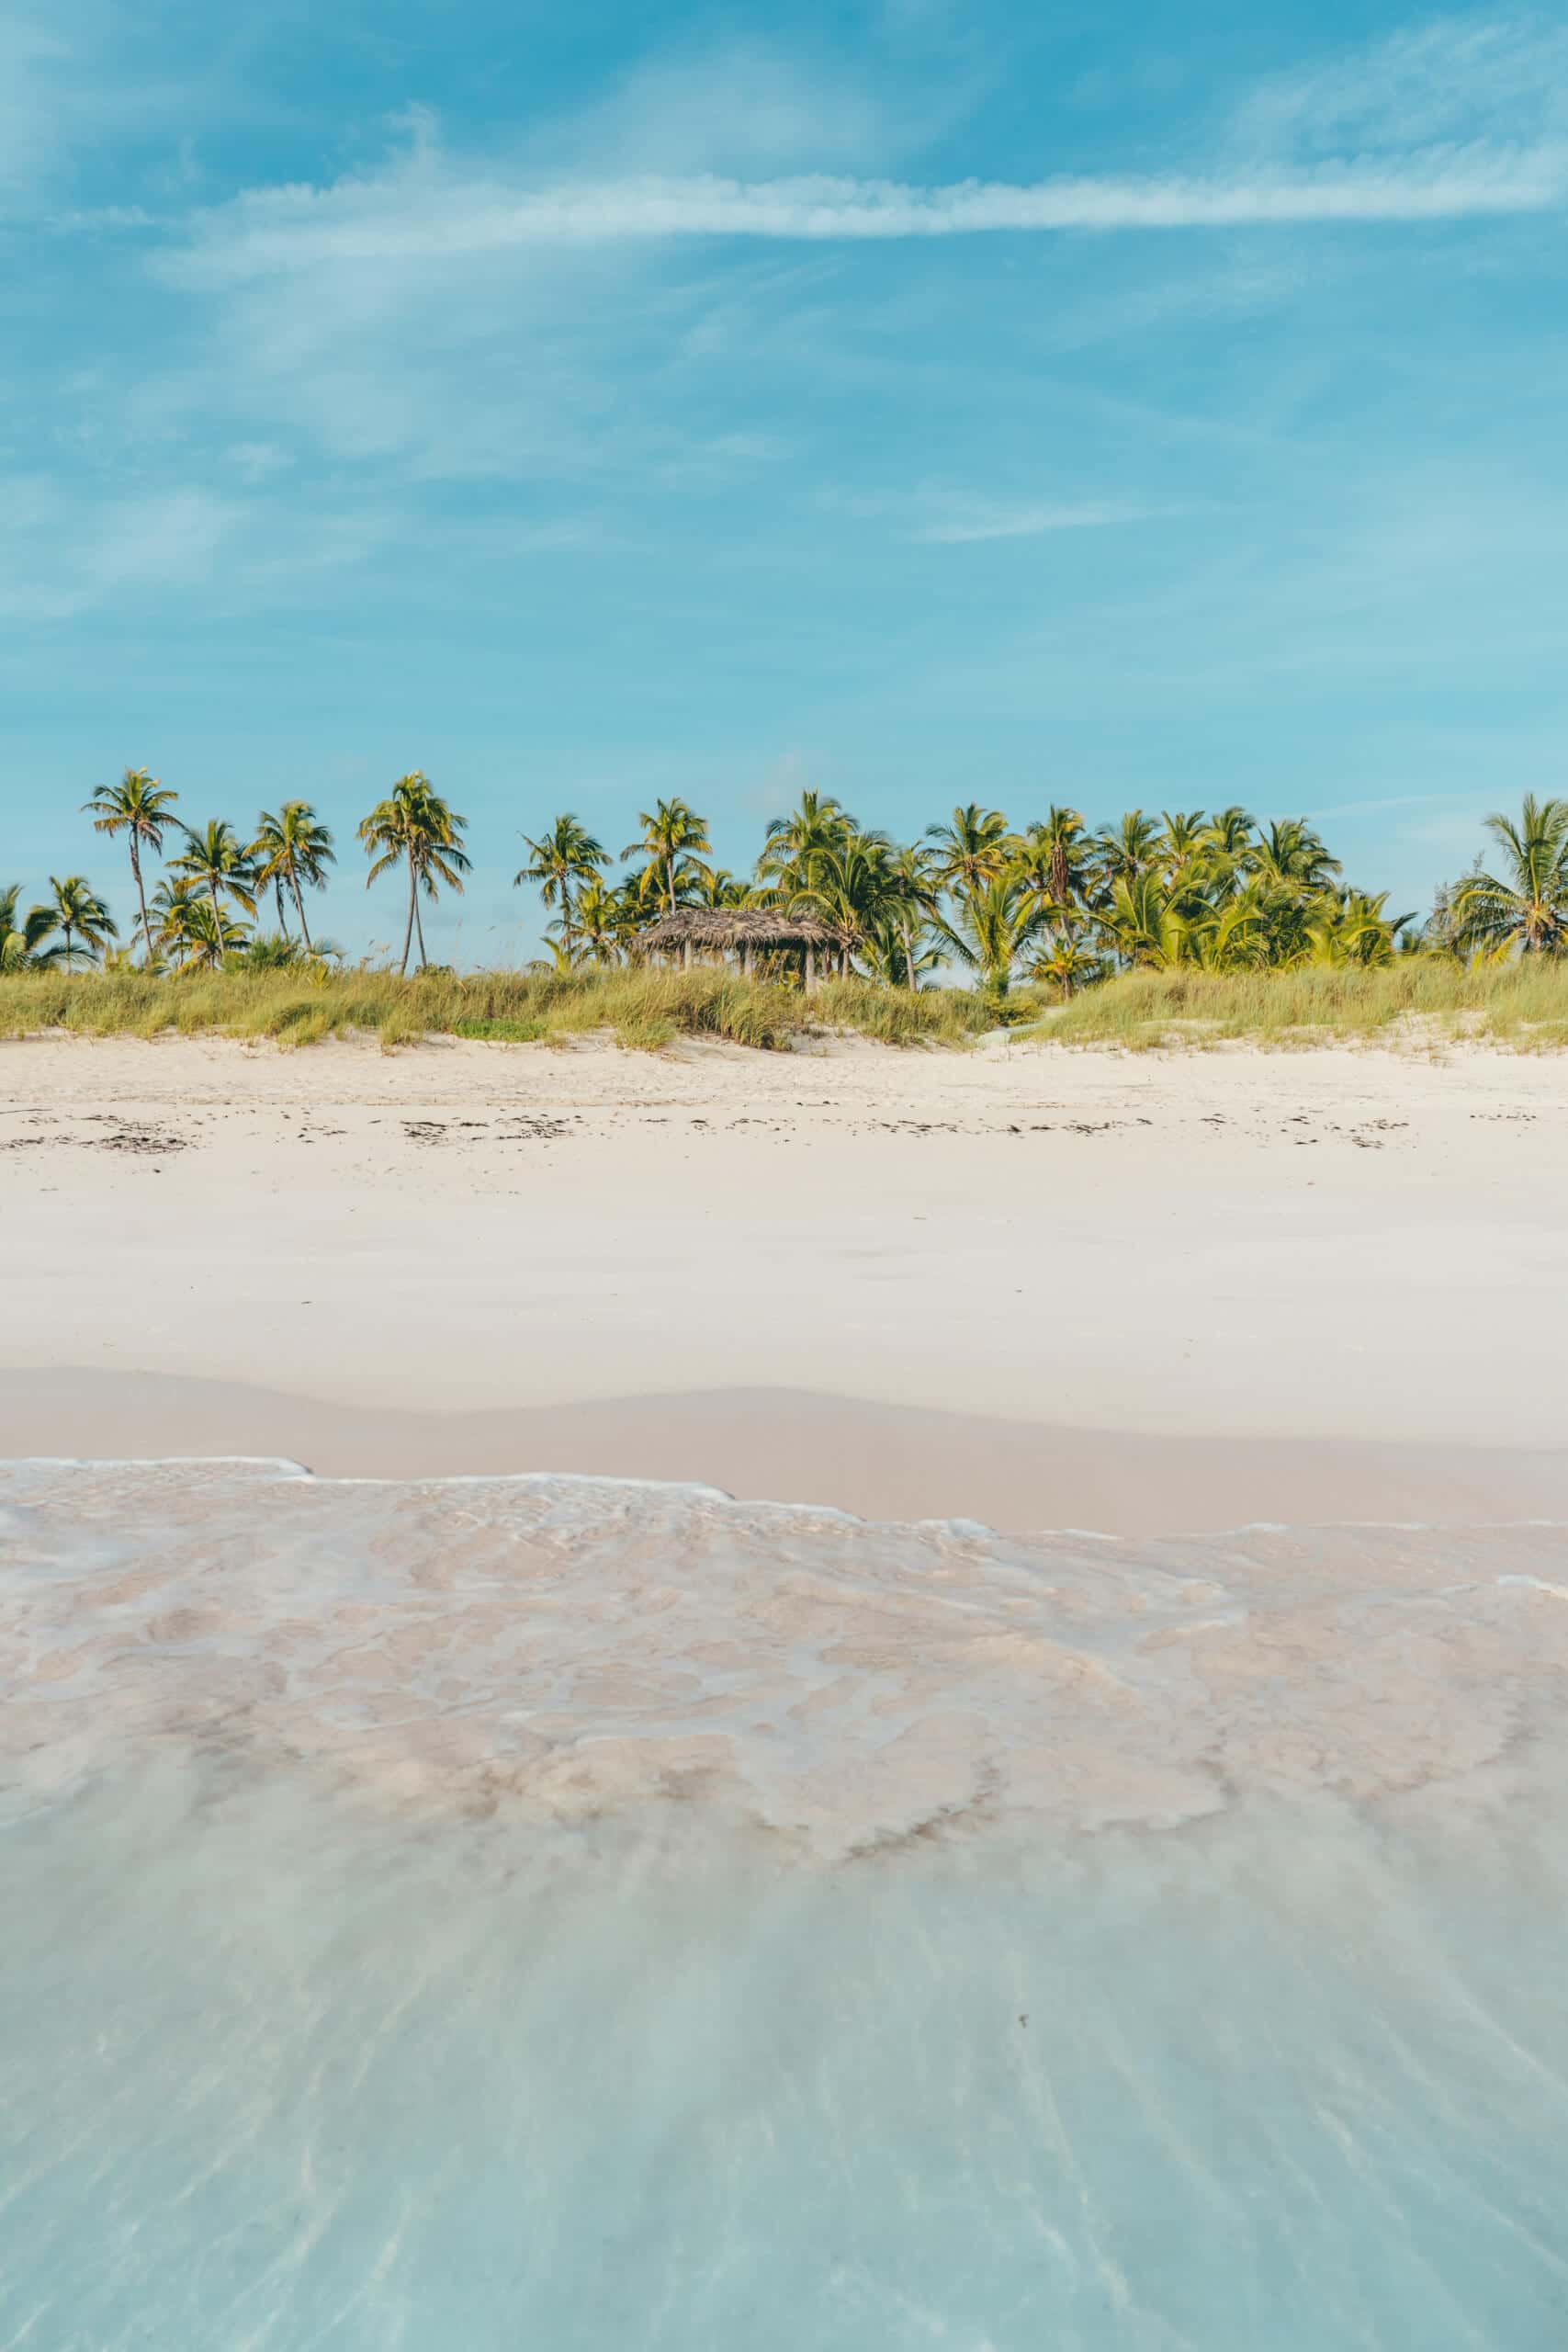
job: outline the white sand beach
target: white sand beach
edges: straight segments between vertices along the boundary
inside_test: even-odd
[[[997,1044],[969,1054],[843,1046],[785,1055],[689,1044],[661,1054],[440,1042],[395,1053],[335,1042],[294,1053],[206,1037],[159,1041],[46,1039],[0,1046],[0,1450],[9,1454],[284,1453],[325,1473],[377,1476],[546,1469],[705,1480],[744,1496],[829,1502],[875,1517],[968,1516],[1008,1526],[1220,1527],[1251,1520],[1568,1516],[1561,1360],[1568,1310],[1568,1071],[1558,1058],[1480,1050],[1114,1055]]]

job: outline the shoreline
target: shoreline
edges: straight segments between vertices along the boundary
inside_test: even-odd
[[[6,1459],[106,1462],[248,1459],[295,1463],[319,1479],[389,1482],[547,1476],[713,1487],[738,1500],[832,1509],[869,1521],[974,1521],[1005,1534],[1076,1531],[1121,1537],[1224,1533],[1253,1526],[1405,1525],[1435,1528],[1568,1521],[1568,1450],[1107,1430],[956,1413],[780,1387],[677,1393],[477,1411],[422,1411],[280,1391],[238,1382],[84,1368],[0,1373],[0,1430]]]
[[[1568,1085],[1547,1062],[1460,1051],[1440,1064],[1379,1053],[1234,1054],[1164,1062],[1087,1052],[1060,1061],[1010,1048],[952,1057],[864,1045],[807,1057],[702,1046],[657,1056],[604,1046],[378,1050],[330,1043],[297,1056],[206,1038],[23,1046],[0,1057],[0,1456],[271,1453],[328,1475],[457,1476],[536,1471],[696,1482],[751,1498],[834,1506],[878,1520],[956,1516],[1017,1531],[1071,1526],[1134,1533],[1367,1519],[1452,1524],[1568,1517],[1562,1368],[1568,1283],[1561,1196],[1568,1143]]]

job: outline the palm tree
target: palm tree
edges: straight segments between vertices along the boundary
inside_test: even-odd
[[[1079,936],[1070,932],[1059,932],[1043,935],[1041,949],[1029,967],[1031,978],[1052,985],[1065,1002],[1103,976],[1104,966],[1100,957],[1084,946]]]
[[[1249,811],[1236,803],[1211,816],[1201,836],[1201,845],[1212,885],[1226,891],[1235,888],[1239,876],[1246,872],[1253,847],[1257,823]]]
[[[258,821],[258,831],[249,854],[254,864],[256,887],[263,889],[270,883],[276,896],[280,931],[285,929],[282,891],[286,882],[293,899],[305,947],[311,948],[302,894],[304,886],[318,889],[325,887],[327,867],[336,862],[331,831],[318,819],[312,805],[301,800],[284,801],[276,814],[263,811]]]
[[[188,875],[170,875],[160,883],[152,899],[152,910],[160,917],[154,937],[157,947],[171,956],[177,969],[220,969],[228,955],[245,948],[250,939],[249,926],[231,919],[220,904],[215,910],[203,878]]]
[[[1077,808],[1051,804],[1044,819],[1029,824],[1021,842],[1020,857],[1043,867],[1049,878],[1051,898],[1058,909],[1066,911],[1083,896],[1089,877],[1091,862],[1084,819]]]
[[[1387,892],[1373,896],[1348,888],[1335,897],[1325,899],[1304,927],[1307,944],[1305,960],[1315,966],[1373,967],[1393,963],[1401,936],[1415,919],[1413,913],[1391,918],[1385,912]]]
[[[1158,828],[1139,808],[1124,813],[1117,826],[1103,826],[1094,837],[1094,855],[1098,874],[1107,886],[1114,886],[1119,881],[1133,882],[1156,864],[1157,855]]]
[[[689,871],[692,861],[712,854],[705,819],[696,815],[682,798],[656,800],[653,811],[638,811],[637,820],[643,834],[621,853],[624,859],[644,854],[648,860],[644,880],[660,888],[671,913],[677,906],[676,884],[678,872]]]
[[[886,903],[877,920],[896,942],[904,984],[912,990],[919,988],[920,971],[932,967],[941,958],[927,944],[938,910],[939,898],[929,853],[917,844],[896,846],[886,859]],[[884,970],[892,978],[897,959],[889,954],[884,957]]]
[[[399,779],[389,796],[359,824],[358,836],[372,859],[367,888],[391,867],[406,863],[409,880],[409,910],[400,972],[405,974],[417,926],[421,969],[427,961],[418,906],[420,893],[434,900],[441,882],[462,893],[461,875],[469,870],[471,862],[459,842],[467,822],[436,793],[421,772],[414,771]]]
[[[118,938],[118,928],[105,902],[98,898],[84,876],[73,876],[62,878],[50,876],[52,900],[33,909],[28,920],[30,925],[41,920],[40,939],[60,931],[64,945],[40,952],[37,960],[45,963],[62,962],[69,974],[77,954],[85,954],[92,961],[107,942]]]
[[[1146,866],[1131,875],[1120,874],[1112,884],[1107,906],[1097,921],[1125,968],[1166,969],[1185,959],[1188,934],[1168,889],[1154,868]]]
[[[1269,945],[1267,906],[1256,885],[1249,884],[1243,891],[1213,899],[1196,917],[1184,917],[1187,942],[1191,959],[1207,971],[1226,972],[1256,968],[1269,962]]]
[[[834,797],[806,790],[795,812],[770,820],[757,865],[758,877],[785,892],[810,887],[814,861],[840,848],[846,837],[856,830],[855,823]]]
[[[1341,872],[1340,863],[1330,855],[1319,835],[1303,818],[1274,821],[1252,846],[1249,860],[1251,869],[1270,889],[1301,902],[1321,894]]]
[[[172,812],[178,795],[164,786],[143,768],[126,770],[119,784],[102,787],[84,807],[84,812],[94,815],[95,830],[110,837],[123,831],[127,834],[130,865],[140,910],[140,930],[149,962],[152,956],[152,941],[141,864],[142,846],[160,854],[165,831],[175,820]]]
[[[43,907],[35,907],[24,917],[20,911],[21,884],[13,884],[0,890],[0,973],[14,973],[33,966],[38,960],[38,950],[54,927],[51,910]]]
[[[998,1000],[1006,997],[1015,966],[1040,928],[1040,916],[1013,873],[1004,870],[955,899],[955,921],[937,920],[942,935],[962,963],[981,974],[985,992]]]
[[[609,886],[596,874],[581,888],[576,902],[577,933],[584,958],[603,967],[619,962],[624,938],[637,921],[621,892]]]
[[[1042,922],[1055,931],[1073,933],[1084,920],[1085,910],[1081,903],[1090,877],[1083,820],[1077,810],[1052,806],[1044,821],[1032,822],[1016,843],[1010,868]]]
[[[694,894],[696,904],[714,910],[734,909],[752,903],[751,888],[724,866],[699,865],[695,868],[695,887]]]
[[[1451,917],[1455,938],[1462,952],[1500,959],[1510,953],[1559,954],[1568,947],[1568,799],[1525,797],[1517,823],[1498,812],[1487,817],[1486,826],[1504,854],[1501,876],[1480,867],[1461,879],[1452,894]]]
[[[982,809],[977,803],[953,808],[949,823],[928,826],[926,837],[935,845],[931,872],[934,880],[956,897],[972,897],[1001,876],[1010,859],[1010,838],[1007,820],[1000,811]]]
[[[250,850],[242,842],[227,820],[209,820],[200,832],[186,826],[187,847],[171,863],[174,872],[197,883],[207,894],[211,911],[214,934],[220,941],[224,933],[223,898],[228,896],[253,916],[255,912],[255,871]]]
[[[846,830],[837,847],[813,853],[810,883],[788,895],[791,911],[814,913],[840,934],[840,976],[849,978],[853,956],[864,946],[876,924],[888,914],[894,888],[890,861],[891,844],[882,832]]]
[[[514,888],[527,882],[537,885],[546,907],[559,905],[561,938],[569,958],[571,951],[577,886],[598,879],[598,870],[609,865],[610,855],[570,812],[558,816],[539,841],[522,834],[522,839],[532,858],[513,877]]]
[[[1179,909],[1185,919],[1199,919],[1206,908],[1211,863],[1204,810],[1165,811],[1155,849],[1159,868]]]

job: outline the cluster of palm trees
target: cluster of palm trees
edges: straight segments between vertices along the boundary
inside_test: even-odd
[[[652,908],[765,906],[817,915],[840,935],[841,966],[914,989],[941,964],[963,966],[998,997],[1021,974],[1066,996],[1117,970],[1191,967],[1220,972],[1303,965],[1373,967],[1415,951],[1468,954],[1568,946],[1568,801],[1526,802],[1520,821],[1487,820],[1508,857],[1504,879],[1478,869],[1444,899],[1432,924],[1388,911],[1386,897],[1348,888],[1321,836],[1303,819],[1261,825],[1244,808],[1125,814],[1117,824],[1092,831],[1078,810],[1058,805],[1021,829],[978,803],[959,808],[912,845],[861,826],[835,798],[807,791],[793,811],[770,822],[753,876],[744,880],[712,863],[706,822],[682,800],[661,800],[638,819],[643,831],[621,854],[633,866],[617,885],[604,878],[612,855],[569,813],[526,844],[530,857],[514,880],[536,885],[555,918],[546,933],[559,966],[621,961]]]
[[[140,767],[96,793],[85,807],[99,833],[125,837],[138,912],[133,940],[118,950],[118,929],[107,906],[83,876],[51,877],[51,898],[22,914],[19,885],[0,890],[0,970],[54,965],[67,968],[117,956],[155,970],[216,969],[234,961],[324,963],[341,953],[331,942],[311,938],[305,894],[323,888],[336,856],[332,833],[309,802],[294,798],[260,814],[254,835],[244,836],[226,819],[188,826],[175,814],[177,796]],[[434,897],[440,882],[457,885],[469,863],[460,845],[464,823],[418,773],[404,776],[360,825],[359,837],[371,859],[370,881],[392,866],[406,867],[411,895],[401,967],[406,970],[416,928],[422,965],[425,959],[418,896]],[[270,938],[259,936],[255,919],[268,891],[273,896],[277,929]],[[149,898],[144,862],[165,854],[166,869]]]
[[[1066,996],[1115,971],[1187,967],[1220,972],[1307,965],[1373,967],[1415,951],[1468,957],[1568,953],[1568,799],[1526,799],[1518,818],[1488,817],[1500,871],[1478,865],[1438,901],[1427,924],[1343,882],[1340,865],[1305,819],[1259,824],[1246,808],[1130,813],[1097,831],[1063,805],[1018,830],[998,810],[969,803],[909,845],[858,823],[835,797],[806,791],[795,808],[770,822],[752,876],[742,879],[714,862],[707,823],[682,798],[657,799],[619,858],[626,871],[611,880],[612,854],[570,812],[533,839],[513,884],[536,886],[551,917],[545,936],[559,969],[614,966],[636,952],[637,933],[682,907],[760,908],[815,916],[838,936],[840,968],[915,989],[942,966],[960,965],[997,997],[1021,975]],[[322,888],[336,857],[332,834],[308,801],[286,800],[246,837],[223,819],[191,827],[175,816],[176,795],[136,768],[86,803],[97,831],[125,840],[139,916],[126,948],[107,907],[81,875],[51,879],[51,899],[23,913],[18,887],[0,890],[0,970],[118,957],[165,971],[215,968],[232,962],[323,961],[340,951],[310,933],[306,894]],[[465,821],[417,770],[399,779],[356,829],[369,863],[367,883],[395,870],[408,892],[400,970],[427,963],[422,908],[469,871]],[[164,872],[149,897],[144,864],[169,848]],[[257,911],[270,891],[278,928],[258,936]]]

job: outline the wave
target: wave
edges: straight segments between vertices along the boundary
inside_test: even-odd
[[[293,1764],[403,1811],[513,1812],[570,1822],[647,1804],[698,1804],[807,1856],[842,1858],[998,1825],[1179,1826],[1251,1799],[1314,1792],[1382,1808],[1494,1809],[1540,1784],[1542,1754],[1560,1741],[1560,1679],[1568,1664],[1562,1531],[1545,1521],[1460,1531],[1383,1525],[1243,1528],[1229,1535],[1126,1540],[1065,1531],[1018,1542],[967,1521],[888,1525],[802,1506],[736,1502],[709,1488],[544,1475],[406,1482],[317,1479],[293,1464],[236,1462],[20,1464],[0,1466],[0,1657],[17,1693],[0,1730],[0,1767],[23,1809],[169,1739]]]

